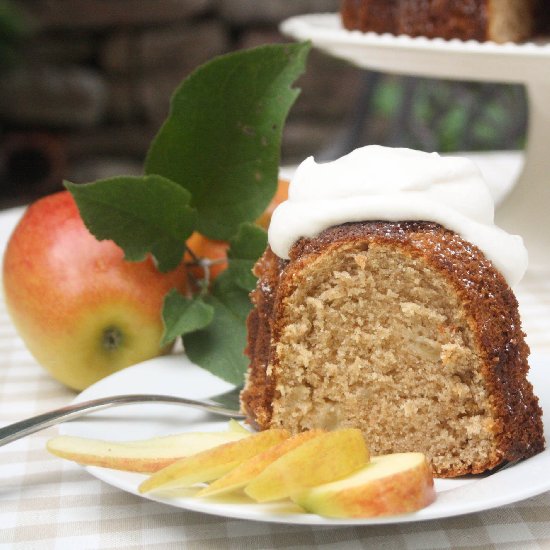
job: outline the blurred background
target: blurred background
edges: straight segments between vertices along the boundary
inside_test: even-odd
[[[15,206],[61,189],[62,179],[84,182],[114,175],[139,174],[149,144],[167,114],[170,96],[180,81],[196,67],[216,55],[261,44],[288,41],[278,30],[280,21],[300,13],[338,12],[339,0],[0,0],[0,208]],[[293,165],[309,155],[325,161],[364,144],[380,144],[443,152],[523,149],[526,127],[526,99],[522,86],[428,80],[364,71],[314,50],[309,57],[307,73],[297,82],[302,92],[288,118],[283,139],[282,164]]]

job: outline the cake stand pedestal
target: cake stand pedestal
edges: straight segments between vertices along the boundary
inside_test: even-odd
[[[496,211],[496,223],[505,229],[520,235],[524,238],[529,253],[530,269],[550,269],[550,106],[550,58],[546,68],[548,80],[534,78],[525,82],[529,101],[529,120],[528,137],[523,170],[515,185]]]
[[[349,61],[360,67],[390,73],[449,79],[522,84],[526,86],[529,105],[528,139],[522,173],[512,190],[499,206],[496,213],[496,222],[509,232],[519,234],[524,238],[530,256],[530,269],[550,270],[550,43],[507,44],[483,43],[468,41],[416,38],[349,31],[342,28],[338,14],[311,14],[290,18],[282,23],[281,32],[298,40],[310,40],[314,46],[333,56]]]

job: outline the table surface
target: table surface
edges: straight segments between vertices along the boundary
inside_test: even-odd
[[[236,548],[316,548],[355,549],[366,547],[396,549],[459,548],[550,548],[550,492],[515,504],[479,513],[443,520],[374,527],[330,528],[279,525],[230,519],[194,513],[145,500],[107,485],[91,476],[76,464],[53,457],[45,451],[46,440],[58,432],[55,427],[0,448],[0,548],[80,549],[87,548]],[[54,381],[39,367],[20,341],[0,299],[0,426],[67,404],[75,394]],[[550,354],[550,272],[529,272],[516,289],[525,331],[532,351]],[[0,254],[11,230],[20,215],[20,210],[0,212]],[[515,161],[500,155],[490,169],[499,181],[499,166],[508,174]]]

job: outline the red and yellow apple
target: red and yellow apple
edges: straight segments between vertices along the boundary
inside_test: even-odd
[[[160,345],[163,328],[161,313],[164,296],[173,287],[184,293],[186,288],[186,272],[183,263],[170,273],[159,273],[150,257],[142,262],[125,262],[122,250],[112,241],[97,241],[86,228],[70,193],[63,191],[38,200],[27,209],[9,240],[3,261],[3,281],[6,304],[15,326],[30,352],[57,380],[74,389],[81,390],[105,376],[123,368],[166,352]]]

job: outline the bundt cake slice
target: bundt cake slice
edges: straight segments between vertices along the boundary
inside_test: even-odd
[[[252,297],[255,307],[248,319],[250,368],[241,401],[250,422],[259,429],[282,427],[294,432],[317,428],[329,429],[357,427],[363,431],[373,455],[412,451],[425,453],[439,478],[479,473],[540,452],[545,447],[540,408],[527,377],[529,352],[521,328],[516,298],[503,276],[476,246],[437,223],[420,221],[400,222],[368,221],[342,224],[324,230],[316,237],[299,239],[289,250],[290,259],[282,259],[268,249],[255,267],[259,280]]]

